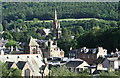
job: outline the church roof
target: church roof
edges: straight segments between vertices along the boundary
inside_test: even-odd
[[[68,67],[76,67],[83,63],[83,61],[70,61],[65,65]]]
[[[8,66],[8,71],[10,69],[14,62],[10,62],[8,61],[6,62]]]
[[[26,63],[25,61],[18,61],[17,66],[18,68],[22,70],[24,67]]]
[[[31,37],[30,39],[29,46],[39,46],[39,44],[35,41],[36,40]]]

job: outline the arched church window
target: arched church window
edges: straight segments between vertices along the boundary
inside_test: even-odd
[[[33,52],[33,54],[36,54],[36,49],[34,47]]]
[[[24,73],[25,74],[25,78],[30,78],[30,70],[28,69],[26,69]]]

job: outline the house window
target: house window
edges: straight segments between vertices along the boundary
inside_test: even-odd
[[[28,69],[26,69],[24,73],[24,76],[28,78],[30,78],[30,70]]]
[[[33,54],[36,54],[36,49],[34,47],[33,52]]]

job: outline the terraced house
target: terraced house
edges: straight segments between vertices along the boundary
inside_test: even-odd
[[[105,57],[107,54],[107,50],[105,49],[102,48],[104,47],[92,48],[88,48],[84,47],[80,49],[70,50],[69,53],[69,58],[79,58],[86,61],[88,64],[93,64],[98,58],[99,57]]]

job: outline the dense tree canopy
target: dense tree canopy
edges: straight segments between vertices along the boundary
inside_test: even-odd
[[[118,2],[111,2],[113,3],[109,2],[76,2],[78,3],[74,2],[70,3],[71,2],[64,2],[66,3],[62,2],[63,3],[57,2],[51,2],[53,3],[48,2],[40,3],[42,2],[36,3],[38,2],[18,2],[14,3],[14,2],[11,3],[7,2],[2,4],[3,8],[2,7],[3,11],[3,19],[5,19],[9,21],[12,20],[22,19],[25,20],[34,20],[32,19],[36,18],[40,20],[44,20],[53,19],[54,15],[54,11],[56,7],[57,11],[58,16],[59,14],[58,18],[60,19],[67,18],[99,18],[111,20],[118,20]]]
[[[112,51],[115,51],[116,48],[120,49],[120,28],[111,28],[111,29],[104,31],[103,31],[100,29],[94,29],[90,31],[90,32],[80,36],[78,39],[78,46],[81,47],[85,47],[83,46],[94,48],[92,47],[97,47],[101,46],[107,49],[108,51],[108,53]]]

